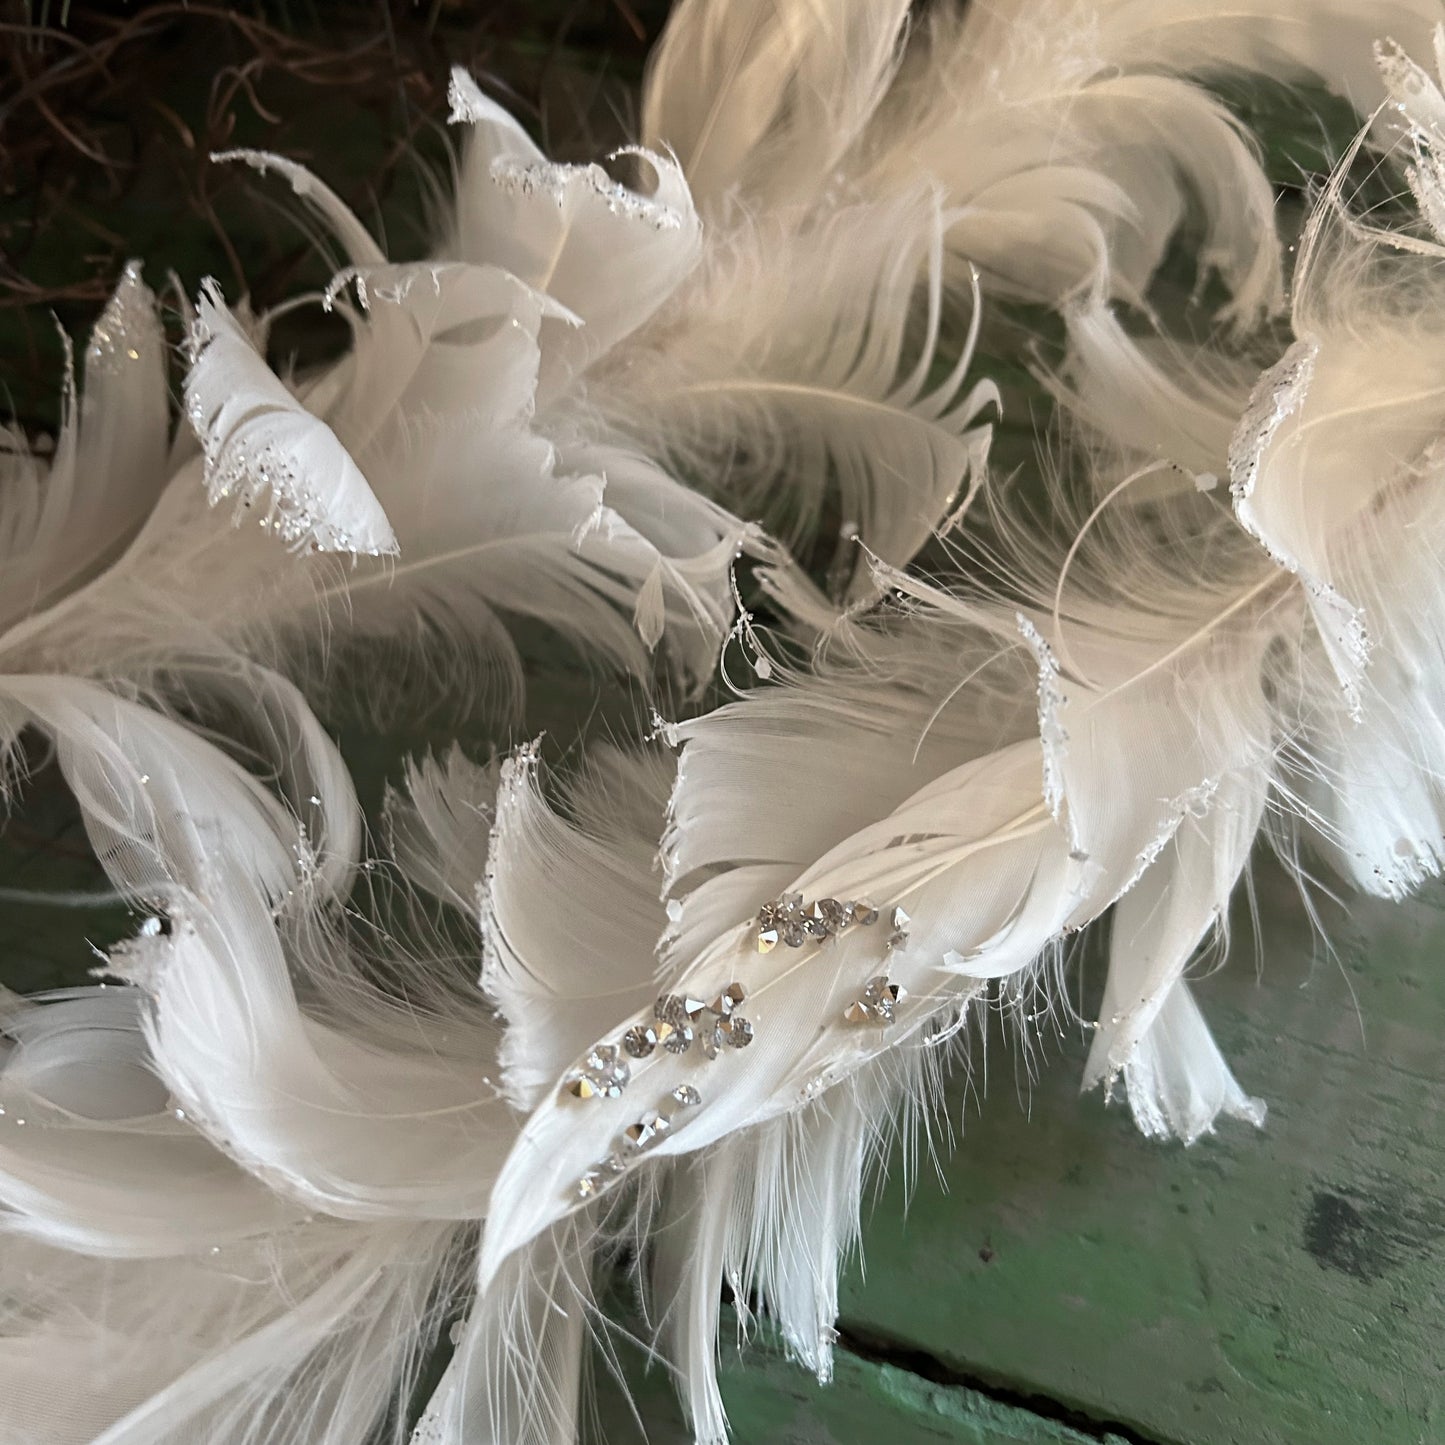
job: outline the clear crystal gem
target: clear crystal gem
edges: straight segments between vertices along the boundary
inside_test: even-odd
[[[756,939],[756,948],[758,953],[763,954],[769,953],[776,947],[780,937],[779,930],[774,926],[760,927]]]
[[[625,1129],[624,1134],[631,1148],[639,1151],[651,1147],[661,1139],[671,1128],[671,1122],[664,1114],[652,1113]]]
[[[787,923],[782,932],[782,940],[788,947],[795,948],[801,947],[806,942],[807,934],[804,924],[800,921],[795,920]]]
[[[911,916],[901,907],[895,907],[892,912],[891,921],[892,931],[886,945],[890,949],[904,949],[908,943],[911,926]]]
[[[639,1059],[648,1057],[655,1049],[660,1040],[658,1028],[650,1024],[638,1024],[628,1029],[623,1037],[623,1046],[628,1054]]]
[[[891,982],[886,975],[878,975],[868,980],[861,998],[848,1006],[844,1013],[845,1019],[852,1023],[874,1023],[886,1026],[893,1022],[897,1005],[906,998],[906,992],[900,985]]]
[[[871,926],[877,923],[879,915],[878,910],[866,902],[858,901],[852,905],[852,913],[854,922],[864,926]]]
[[[710,1012],[721,1017],[726,1017],[732,1014],[736,1006],[742,1003],[746,997],[746,990],[740,982],[735,981],[728,984],[718,995],[709,1006]]]
[[[576,1197],[584,1199],[592,1197],[604,1186],[604,1176],[596,1169],[585,1172],[577,1181],[574,1187]]]
[[[630,1069],[625,1060],[621,1058],[617,1047],[612,1045],[599,1045],[589,1052],[582,1065],[564,1084],[565,1091],[573,1097],[584,1099],[620,1097],[630,1081]]]
[[[713,1021],[702,1026],[698,1033],[698,1044],[703,1054],[710,1060],[716,1058],[722,1046],[724,1021]]]
[[[690,1047],[694,1039],[694,1031],[690,1024],[685,1023],[680,1026],[670,1026],[667,1036],[663,1039],[663,1046],[668,1052],[678,1055],[685,1053]]]
[[[702,1102],[702,1098],[698,1090],[690,1084],[679,1084],[671,1091],[669,1098],[680,1108],[690,1108],[700,1106]]]
[[[725,1042],[731,1047],[737,1049],[744,1048],[752,1042],[754,1034],[753,1026],[749,1020],[735,1014],[719,1025]]]

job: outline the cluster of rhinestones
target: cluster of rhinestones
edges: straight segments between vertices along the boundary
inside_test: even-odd
[[[615,1045],[597,1045],[590,1051],[579,1068],[570,1075],[564,1086],[567,1093],[576,1098],[584,1099],[621,1097],[630,1080],[630,1068]]]
[[[574,1185],[574,1195],[580,1199],[590,1199],[621,1179],[625,1174],[631,1159],[655,1146],[671,1132],[674,1118],[679,1112],[699,1106],[703,1102],[699,1091],[690,1084],[680,1084],[671,1090],[657,1110],[648,1112],[642,1118],[625,1128],[617,1144],[606,1157],[581,1175]]]
[[[685,1053],[695,1045],[706,1058],[715,1059],[724,1046],[739,1049],[746,1047],[753,1040],[753,1025],[736,1010],[746,1000],[746,991],[741,983],[735,981],[728,984],[711,1002],[689,995],[665,995],[656,1000],[653,1023],[635,1026],[624,1038],[624,1046],[637,1057],[645,1057],[656,1045],[648,1038],[654,1034],[665,1049],[676,1054]]]
[[[844,1018],[850,1023],[886,1026],[894,1021],[896,1007],[906,999],[906,992],[901,986],[890,981],[887,975],[879,975],[868,980],[861,997],[848,1005],[844,1012]]]
[[[826,898],[807,903],[800,892],[789,892],[761,908],[757,917],[756,948],[759,953],[770,953],[780,942],[791,948],[801,947],[811,940],[820,942],[840,934],[855,925],[870,926],[878,921],[878,910],[867,902]]]
[[[737,1011],[746,998],[745,986],[735,981],[728,984],[711,1002],[686,994],[663,995],[655,1002],[653,1019],[629,1027],[618,1044],[601,1044],[592,1049],[579,1067],[569,1075],[563,1086],[566,1093],[578,1099],[619,1098],[630,1083],[631,1069],[622,1052],[638,1060],[646,1059],[659,1047],[679,1056],[696,1046],[707,1059],[715,1059],[724,1047],[743,1049],[753,1041],[753,1024]]]

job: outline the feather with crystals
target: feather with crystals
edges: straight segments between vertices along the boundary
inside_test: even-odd
[[[1196,1007],[1182,975],[1200,942],[1219,924],[1269,805],[1286,810],[1340,857],[1342,868],[1375,890],[1399,894],[1437,870],[1439,728],[1425,653],[1444,613],[1426,579],[1437,555],[1434,392],[1413,368],[1382,367],[1383,354],[1421,357],[1442,320],[1440,304],[1422,308],[1442,256],[1434,242],[1405,237],[1395,247],[1342,215],[1328,195],[1311,226],[1295,297],[1297,341],[1241,417],[1232,448],[1232,508],[1204,492],[1166,514],[1208,561],[1191,576],[1181,557],[1117,579],[1091,565],[1125,547],[1117,532],[1139,524],[1097,512],[1006,641],[1014,620],[888,573],[920,606],[877,655],[844,668],[843,682],[826,669],[791,695],[768,692],[673,730],[683,747],[663,860],[673,890],[695,879],[668,916],[654,916],[663,943],[660,999],[592,1040],[533,1113],[502,1173],[483,1234],[482,1281],[524,1249],[537,1226],[599,1208],[593,1201],[632,1175],[670,1179],[688,1162],[673,1237],[658,1264],[673,1296],[700,1301],[716,1290],[729,1240],[747,1225],[732,1213],[718,1219],[695,1191],[747,1171],[767,1171],[773,1121],[802,1116],[884,1051],[941,1035],[993,978],[1013,978],[1037,966],[1051,944],[1116,905],[1107,990],[1086,1081],[1109,1081],[1122,1072],[1139,1127],[1192,1140],[1226,1112],[1259,1122],[1264,1111],[1234,1082]],[[849,667],[872,695],[909,673],[929,675],[897,639],[953,628],[989,646],[974,670],[966,650],[941,644],[973,694],[984,671],[1030,655],[1037,669],[1038,728],[1009,740],[1008,712],[993,703],[983,713],[1002,735],[930,767],[926,750],[960,704],[958,691],[934,689],[916,706],[914,759],[900,758],[890,802],[890,768],[871,736],[869,711],[850,699]],[[683,1385],[700,1439],[722,1438],[709,1349],[699,1345],[697,1304],[681,1304],[664,1335],[682,1345]],[[1401,99],[1426,187],[1436,92],[1414,76]],[[893,924],[889,935],[868,933],[859,902]],[[658,1047],[646,1034],[692,1035],[687,1048]],[[676,1091],[696,1091],[686,1111],[668,1106]],[[826,745],[830,716],[848,741]],[[856,800],[838,780],[866,778]],[[620,1071],[635,1037],[644,1056]],[[806,810],[775,805],[805,795]]]
[[[166,450],[164,400],[98,368],[50,470],[7,444],[7,673],[0,685],[0,742],[13,754],[23,727],[48,732],[100,858],[118,885],[162,914],[110,960],[130,986],[24,1006],[5,998],[0,1098],[27,1123],[0,1141],[0,1222],[12,1238],[0,1271],[0,1378],[23,1423],[64,1395],[56,1439],[336,1442],[391,1426],[473,1223],[486,1216],[470,1311],[417,1442],[569,1442],[576,1436],[592,1277],[630,1217],[656,1228],[643,1268],[661,1350],[674,1362],[700,1441],[726,1434],[713,1363],[722,1279],[776,1320],[793,1354],[826,1378],[839,1256],[855,1239],[862,1181],[898,1114],[926,1104],[969,1009],[1052,990],[1059,941],[1114,908],[1109,975],[1086,1078],[1124,1084],[1141,1129],[1195,1139],[1224,1114],[1261,1119],[1214,1045],[1185,980],[1196,946],[1218,926],[1267,809],[1297,820],[1363,885],[1397,895],[1439,867],[1441,819],[1436,397],[1440,235],[1373,233],[1328,195],[1305,245],[1292,312],[1297,341],[1247,405],[1232,364],[1203,389],[1165,348],[1128,348],[1102,298],[1139,293],[1192,192],[1243,316],[1273,296],[1253,161],[1234,121],[1176,75],[1222,65],[1360,81],[1357,59],[1264,0],[1217,26],[1193,3],[1098,5],[1089,48],[1062,11],[1044,58],[1082,57],[1062,132],[1048,64],[1023,131],[1022,186],[991,182],[973,219],[1064,221],[1063,270],[1097,288],[1059,394],[1120,448],[1192,471],[1199,487],[1149,489],[1149,469],[1105,472],[1066,552],[1017,529],[1007,587],[925,584],[899,570],[972,475],[981,391],[961,392],[977,306],[939,382],[943,264],[971,218],[889,177],[902,157],[941,172],[909,129],[960,35],[1020,74],[1016,15],[944,23],[903,74],[901,143],[870,145],[868,122],[893,82],[901,7],[842,5],[821,49],[805,5],[685,7],[653,71],[647,126],[677,126],[683,171],[655,152],[646,196],[590,168],[550,167],[511,121],[457,80],[457,117],[472,127],[463,201],[444,258],[394,267],[319,181],[268,157],[352,258],[354,349],[336,368],[287,385],[264,362],[264,322],[203,296],[188,396],[204,445],[170,485],[132,462]],[[590,775],[549,801],[531,749],[497,769],[421,763],[387,812],[398,867],[481,922],[481,993],[395,957],[407,1004],[373,986],[365,950],[339,918],[362,847],[351,781],[301,695],[268,662],[308,636],[307,607],[355,639],[434,633],[500,648],[497,615],[530,612],[632,667],[661,639],[696,677],[722,634],[738,524],[679,485],[669,466],[707,467],[732,431],[775,446],[746,484],[830,467],[875,556],[866,580],[894,595],[888,611],[831,621],[822,597],[781,567],[770,589],[827,633],[814,665],[724,708],[665,729],[680,754],[595,752]],[[1442,216],[1440,91],[1396,49],[1381,55],[1426,223]],[[810,404],[646,412],[674,347],[684,384],[810,394]],[[276,774],[266,787],[195,729],[155,706],[170,692],[223,711]],[[715,354],[701,342],[774,258],[788,281],[759,308]],[[109,352],[138,292],[130,275],[98,347],[154,374],[158,331]],[[796,294],[810,246],[832,258],[825,306]],[[1129,119],[1198,122],[1196,152]],[[303,554],[210,511],[230,499]],[[484,444],[510,486],[467,486]],[[1232,429],[1230,499],[1208,485]],[[687,98],[689,36],[708,84]],[[996,76],[963,72],[987,113]],[[706,226],[695,225],[683,172],[693,166]],[[1069,292],[1046,263],[1044,299]],[[665,901],[649,866],[660,837]]]

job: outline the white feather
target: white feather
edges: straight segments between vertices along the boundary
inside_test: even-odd
[[[678,157],[693,189],[712,217],[724,212],[730,198],[749,206],[795,204],[815,199],[873,116],[891,82],[908,9],[905,0],[838,0],[825,7],[808,0],[741,0],[723,5],[701,0],[686,0],[675,6],[663,35],[650,57],[644,92],[642,132],[648,146],[670,148]]]
[[[588,399],[605,422],[742,512],[757,512],[791,542],[815,537],[826,517],[845,540],[859,537],[874,554],[901,565],[911,559],[942,521],[982,481],[990,429],[979,417],[999,396],[988,380],[965,388],[979,318],[977,293],[969,329],[955,352],[944,354],[940,342],[943,303],[942,246],[953,217],[940,211],[934,195],[919,189],[886,206],[841,206],[804,225],[766,215],[720,232],[708,246],[703,266],[685,289],[595,374]],[[869,581],[859,552],[847,568],[858,586]]]

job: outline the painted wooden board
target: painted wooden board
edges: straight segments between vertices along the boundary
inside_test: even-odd
[[[867,1276],[855,1271],[843,1292],[844,1334],[921,1352],[959,1375],[1048,1399],[1145,1440],[1191,1445],[1418,1445],[1445,1440],[1445,983],[1441,965],[1445,900],[1439,892],[1404,907],[1364,900],[1323,910],[1336,958],[1318,947],[1298,898],[1279,876],[1264,874],[1259,980],[1248,927],[1239,930],[1228,968],[1199,986],[1199,998],[1241,1083],[1271,1108],[1262,1132],[1231,1122],[1192,1148],[1152,1145],[1135,1134],[1126,1110],[1075,1095],[1081,1047],[1052,1062],[1021,1106],[1004,1049],[994,1050],[986,1104],[966,1109],[966,1136],[942,1169],[947,1191],[925,1176],[908,1211],[896,1176],[866,1230]]]
[[[737,1445],[1101,1445],[1125,1445],[1118,1437],[1079,1430],[969,1388],[930,1380],[903,1368],[840,1351],[834,1381],[825,1388],[765,1345],[754,1345],[744,1357],[725,1350],[722,1382],[731,1425]],[[588,1434],[588,1445],[638,1445],[645,1437],[649,1445],[690,1445],[691,1437],[672,1401],[671,1392],[658,1374],[630,1375],[631,1405],[609,1380],[599,1387],[599,1408]]]

